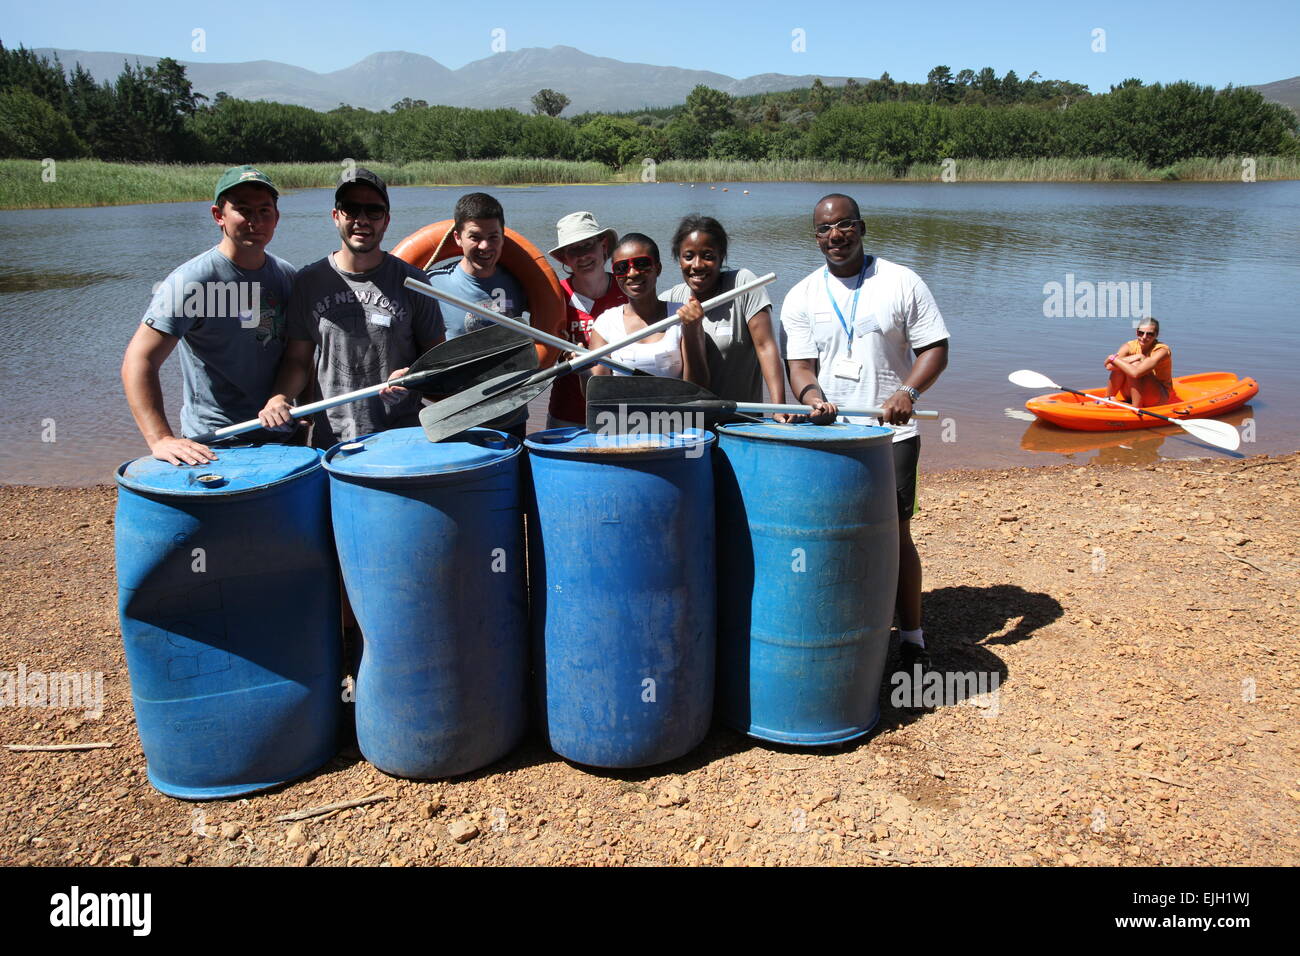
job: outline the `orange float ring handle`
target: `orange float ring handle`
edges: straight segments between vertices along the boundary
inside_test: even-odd
[[[527,296],[532,327],[567,339],[565,296],[557,276],[544,253],[518,232],[505,227],[505,240],[500,262],[522,285]],[[453,220],[444,220],[424,227],[400,241],[392,251],[394,255],[421,269],[426,269],[433,263],[461,255],[461,249],[449,239],[455,224]],[[537,342],[536,347],[541,368],[553,365],[560,356],[559,349]]]

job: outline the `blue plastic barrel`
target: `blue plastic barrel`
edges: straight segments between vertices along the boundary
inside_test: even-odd
[[[136,459],[117,470],[116,555],[121,626],[138,729],[152,784],[164,794],[189,799],[230,797],[275,786],[318,769],[335,754],[341,701],[339,584],[328,513],[328,485],[317,450],[279,445],[218,448],[218,461],[202,466],[179,467],[150,458]]]
[[[338,445],[327,452],[335,536],[346,589],[363,637],[355,691],[357,744],[368,761],[389,774],[411,778],[445,777],[469,772],[499,759],[515,746],[527,726],[526,694],[529,663],[525,570],[519,472],[522,453],[518,440],[496,431],[477,428],[451,441],[431,443],[420,428],[401,428]]]
[[[544,733],[555,752],[578,763],[614,769],[647,766],[680,757],[699,744],[708,731],[712,710],[716,640],[713,488],[709,433],[697,430],[665,435],[615,436],[566,427],[536,434],[527,439],[533,500],[528,510],[533,634]]]
[[[795,745],[825,745],[867,734],[879,718],[878,701],[893,613],[898,571],[898,524],[890,428],[843,424],[826,426],[767,423],[719,426],[715,462],[719,539],[719,711],[724,722],[756,738]]]

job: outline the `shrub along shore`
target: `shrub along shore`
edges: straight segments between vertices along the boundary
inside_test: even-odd
[[[801,160],[677,160],[662,162],[655,168],[658,181],[729,183],[760,182],[1023,182],[1240,181],[1248,170],[1240,159],[1188,159],[1157,169],[1131,160],[1102,158],[985,159],[955,160],[946,178],[944,164],[915,163],[899,177],[888,164]],[[110,163],[96,160],[58,160],[51,165],[35,160],[0,160],[0,209],[64,208],[210,199],[212,187],[225,167],[216,165]],[[617,170],[596,162],[504,158],[491,160],[421,161],[403,164],[365,163],[394,186],[612,184],[642,181],[643,167],[639,162]],[[342,166],[334,163],[261,164],[281,189],[320,188],[333,185]],[[1253,175],[1256,181],[1300,179],[1300,157],[1258,157],[1254,162]]]

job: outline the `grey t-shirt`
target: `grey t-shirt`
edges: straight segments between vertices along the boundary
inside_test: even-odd
[[[723,398],[741,402],[763,402],[763,380],[748,321],[765,308],[770,309],[772,304],[764,286],[706,313],[703,322],[706,338],[705,342],[710,378],[709,390]],[[713,295],[721,295],[758,277],[747,269],[723,270]],[[694,294],[685,282],[677,284],[659,297],[665,302],[684,303]],[[785,396],[775,396],[772,401],[782,402]]]
[[[528,307],[526,296],[520,283],[511,273],[498,266],[490,278],[480,279],[473,277],[460,268],[460,258],[436,264],[428,273],[427,283],[438,289],[511,318],[521,318]],[[447,338],[451,339],[490,325],[489,321],[448,305],[443,307]],[[486,424],[485,427],[500,429],[512,428],[527,421],[528,409],[526,405]]]
[[[180,416],[181,434],[190,437],[256,417],[270,395],[284,346],[287,302],[295,273],[293,265],[268,253],[261,269],[243,270],[214,247],[177,267],[156,289],[142,321],[159,332],[180,337],[179,356],[183,381],[183,402]]]
[[[385,381],[393,371],[408,366],[443,335],[442,317],[436,301],[405,289],[403,283],[407,275],[424,280],[421,270],[388,253],[376,269],[360,274],[344,272],[335,263],[333,253],[305,267],[298,273],[290,300],[288,337],[314,342],[319,397],[328,398]],[[313,444],[322,448],[387,429],[417,426],[422,396],[412,390],[402,402],[390,407],[377,396],[327,409],[314,416]]]

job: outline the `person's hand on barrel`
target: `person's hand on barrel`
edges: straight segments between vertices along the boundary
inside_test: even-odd
[[[401,402],[409,392],[404,386],[389,386],[380,391],[379,396],[386,406],[392,406]],[[389,377],[389,381],[404,376],[409,372],[409,366],[395,370]]]
[[[837,405],[823,398],[815,400],[807,413],[778,413],[773,416],[775,421],[782,423],[800,423],[809,422],[820,425],[832,424],[838,415]]]
[[[176,465],[201,465],[217,460],[215,453],[207,446],[188,439],[167,435],[150,443],[150,451],[154,458]]]

